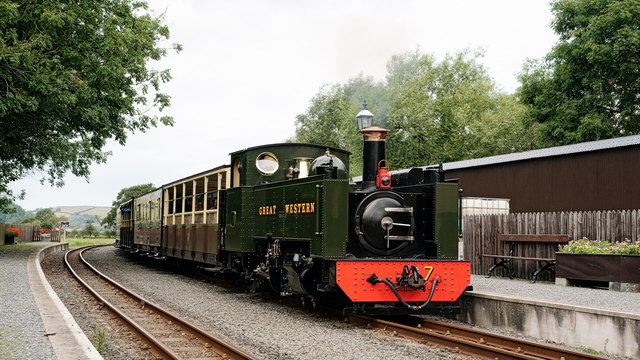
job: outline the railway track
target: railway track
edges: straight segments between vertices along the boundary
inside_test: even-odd
[[[75,278],[94,296],[111,311],[118,316],[135,332],[143,339],[147,341],[154,352],[162,358],[169,359],[252,359],[248,355],[216,338],[186,321],[164,310],[122,286],[101,273],[87,262],[82,256],[83,252],[94,247],[87,247],[71,250],[65,254],[65,264]]]
[[[567,360],[600,360],[605,358],[542,344],[495,334],[450,324],[414,317],[402,318],[400,323],[360,316],[351,316],[347,319],[352,323],[392,332],[395,334],[455,349],[460,352],[480,358],[505,360],[510,359],[518,359],[537,360],[544,359]]]
[[[511,359],[542,360],[598,360],[607,359],[602,357],[543,344],[487,332],[447,323],[409,316],[394,319],[395,322],[361,316],[351,316],[346,319],[351,323],[372,328],[382,329],[399,335],[433,344],[450,348],[474,357],[496,360]],[[325,306],[316,306],[310,302],[301,301],[301,298],[275,296],[269,292],[261,292],[254,295],[261,296],[266,300],[274,299],[289,306],[304,309],[311,312],[339,317],[342,313],[339,309],[329,308]],[[230,283],[208,275],[200,275],[205,279],[230,288],[236,286]]]

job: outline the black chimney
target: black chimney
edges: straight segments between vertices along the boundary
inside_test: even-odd
[[[362,129],[361,132],[363,135],[363,166],[362,187],[362,191],[371,191],[375,189],[375,183],[379,162],[386,159],[385,148],[385,141],[388,131],[386,128],[375,126]]]
[[[378,121],[374,122],[374,116],[367,108],[366,99],[363,103],[363,107],[356,117],[359,129],[363,136],[363,171],[362,186],[361,190],[367,192],[375,189],[375,182],[378,169],[378,164],[381,160],[385,160],[385,141],[388,131],[384,126],[384,122]]]

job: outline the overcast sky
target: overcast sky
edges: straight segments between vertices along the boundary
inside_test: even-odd
[[[162,89],[172,96],[172,106],[164,112],[174,117],[175,126],[157,128],[130,136],[125,148],[113,143],[107,147],[113,154],[106,164],[92,165],[90,182],[69,175],[65,187],[57,188],[39,184],[43,174],[35,173],[21,181],[9,185],[14,190],[26,189],[27,197],[17,203],[28,210],[65,205],[109,206],[122,188],[150,182],[157,186],[229,162],[228,153],[247,147],[283,141],[294,133],[294,117],[307,109],[310,100],[323,84],[341,83],[361,73],[382,81],[386,73],[386,63],[392,55],[414,50],[434,54],[441,60],[445,54],[468,49],[485,49],[483,62],[498,85],[506,92],[513,92],[518,86],[517,77],[526,58],[540,58],[549,52],[558,37],[550,30],[551,14],[547,1],[512,1],[344,0],[327,1],[295,0],[245,1],[232,0],[196,1],[148,0],[150,7],[157,13],[163,13],[171,32],[170,42],[182,43],[184,50],[178,54],[172,53],[154,68],[171,68],[173,80]]]

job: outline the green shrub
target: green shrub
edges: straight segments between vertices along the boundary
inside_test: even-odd
[[[108,334],[107,330],[101,327],[97,327],[99,328],[94,329],[94,333],[93,337],[94,343],[96,350],[101,353],[105,351],[107,347],[108,339]]]
[[[632,242],[631,240],[627,240],[613,243],[608,241],[600,240],[590,240],[584,237],[582,239],[570,241],[567,245],[561,246],[559,252],[566,253],[595,254],[640,254],[640,242],[638,241]]]

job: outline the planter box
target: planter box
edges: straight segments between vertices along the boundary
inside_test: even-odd
[[[597,254],[586,254],[556,253],[556,277],[571,280],[578,280],[608,282],[634,284],[640,284],[640,255]]]
[[[7,235],[5,234],[4,240],[4,244],[8,244],[15,245],[16,243],[16,237]]]

